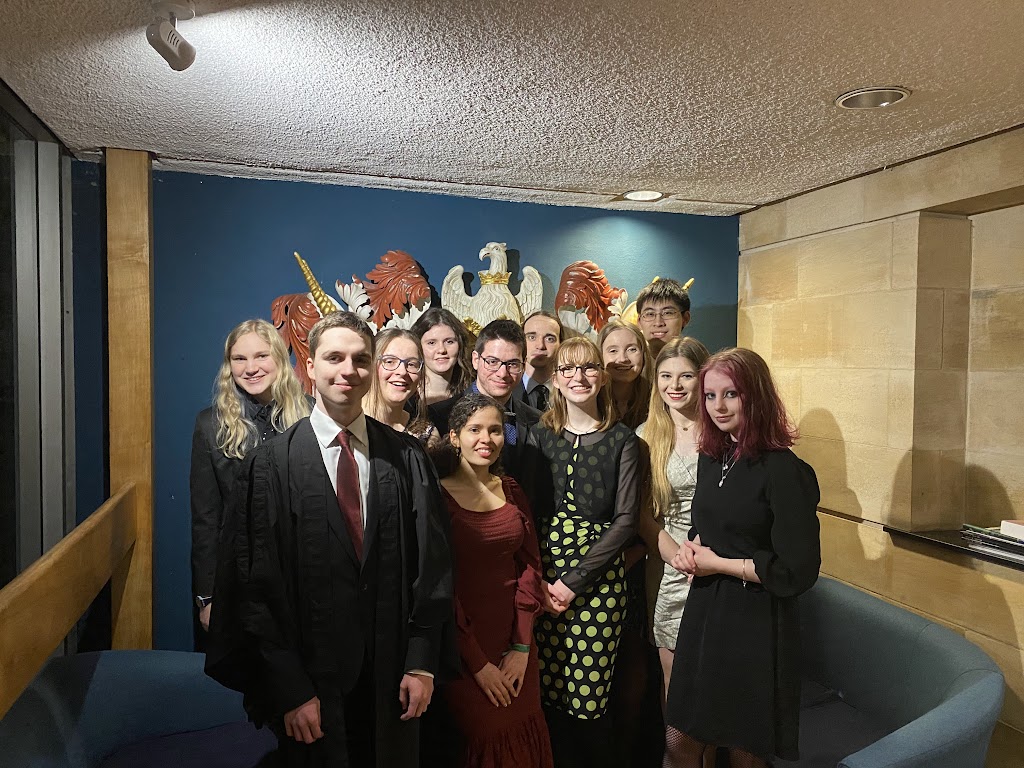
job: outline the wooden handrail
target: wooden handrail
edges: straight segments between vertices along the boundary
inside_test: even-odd
[[[0,591],[0,718],[4,715],[88,608],[108,580],[124,567],[136,541],[137,515],[134,483],[129,483],[123,487],[90,516]]]

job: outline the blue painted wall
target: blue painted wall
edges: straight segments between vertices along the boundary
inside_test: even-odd
[[[155,483],[155,644],[161,648],[183,649],[191,647],[188,478],[190,443],[195,414],[209,403],[225,335],[240,320],[254,316],[269,318],[271,300],[279,295],[307,290],[291,254],[300,251],[326,289],[337,279],[366,274],[389,248],[407,251],[423,266],[435,290],[455,262],[473,273],[482,268],[476,254],[487,241],[501,241],[519,253],[519,265],[534,265],[545,278],[546,303],[550,304],[564,266],[578,259],[592,259],[604,269],[611,284],[626,288],[632,298],[655,274],[685,280],[694,276],[692,333],[713,349],[735,343],[738,219],[627,212],[620,213],[292,182],[275,182],[158,172],[154,177],[156,478]]]

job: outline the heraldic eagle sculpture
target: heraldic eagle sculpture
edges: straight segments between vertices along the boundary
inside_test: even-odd
[[[525,317],[541,308],[543,291],[541,275],[535,268],[528,266],[523,268],[523,278],[519,293],[513,296],[508,287],[511,274],[507,270],[506,243],[490,242],[479,253],[479,260],[490,259],[489,269],[478,273],[481,284],[479,291],[474,295],[467,295],[463,279],[464,269],[457,265],[449,271],[442,284],[441,299],[442,306],[464,321],[468,329],[475,335],[490,322],[497,319],[509,319],[521,325]]]

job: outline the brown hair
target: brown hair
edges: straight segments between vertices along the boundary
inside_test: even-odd
[[[370,353],[374,355],[375,345],[374,336],[368,324],[354,313],[345,311],[336,311],[325,316],[314,325],[308,336],[310,359],[314,359],[322,334],[328,330],[342,328],[350,330],[362,336],[367,340]]]

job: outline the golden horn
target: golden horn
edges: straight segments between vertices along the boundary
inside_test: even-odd
[[[688,291],[696,279],[691,277],[684,285],[683,288]]]
[[[314,276],[305,260],[295,251],[294,256],[310,289],[314,301],[322,316],[326,317],[329,314],[337,310],[337,308],[331,299],[323,290]]]

